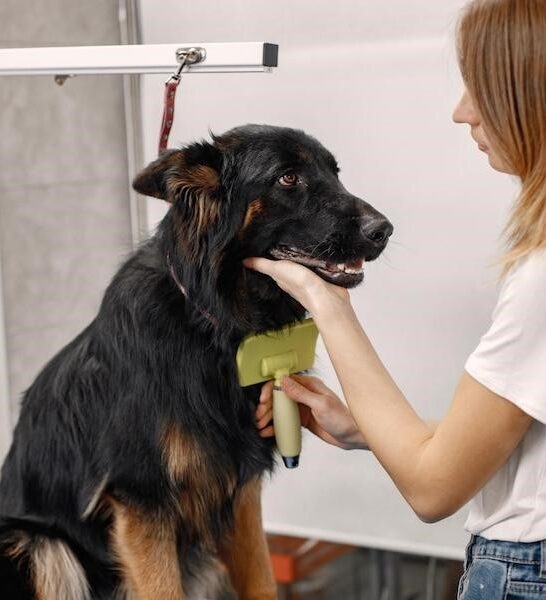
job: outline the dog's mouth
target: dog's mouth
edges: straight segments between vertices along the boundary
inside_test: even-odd
[[[364,258],[354,259],[343,262],[337,262],[319,259],[300,249],[292,246],[278,245],[270,250],[269,253],[272,258],[280,260],[289,260],[303,265],[308,267],[325,280],[336,285],[349,288],[357,285],[364,279]]]

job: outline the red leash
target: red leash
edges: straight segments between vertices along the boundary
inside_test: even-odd
[[[177,69],[169,79],[165,82],[164,104],[164,108],[160,132],[158,154],[161,154],[167,147],[170,131],[174,120],[175,102],[176,92],[181,80],[181,76],[184,66],[198,63],[206,60],[206,52],[204,48],[187,47],[178,49],[176,55],[180,63]]]
[[[168,142],[170,131],[173,123],[176,91],[180,81],[180,76],[176,81],[173,77],[165,83],[164,109],[160,133],[160,138],[159,143],[158,154],[160,154],[166,149]]]
[[[158,152],[159,156],[167,147],[169,136],[174,119],[175,102],[176,92],[181,80],[181,73],[186,61],[185,57],[184,57],[179,68],[177,70],[165,83],[164,104],[164,108],[161,126]]]

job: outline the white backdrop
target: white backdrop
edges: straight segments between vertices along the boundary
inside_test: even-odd
[[[372,203],[392,221],[396,229],[389,247],[378,261],[367,266],[365,283],[352,293],[353,303],[378,352],[408,399],[424,418],[441,418],[449,405],[465,361],[487,327],[496,296],[495,271],[488,267],[500,249],[498,239],[517,189],[513,180],[492,171],[469,137],[468,128],[452,124],[450,115],[461,90],[451,32],[462,0],[362,0],[337,0],[334,11],[327,0],[275,0],[204,0],[200,3],[141,0],[143,43],[261,41],[280,43],[279,66],[272,74],[197,74],[184,77],[177,100],[177,114],[171,137],[172,146],[207,136],[208,127],[218,133],[245,122],[266,123],[300,128],[314,135],[336,155],[342,170],[340,176],[348,190]],[[467,535],[463,529],[465,510],[439,524],[425,525],[416,518],[371,454],[360,452],[342,452],[307,436],[299,469],[290,472],[280,468],[265,488],[264,516],[268,530],[443,557],[461,558]],[[164,76],[143,77],[143,127],[146,160],[155,158],[161,112]],[[332,388],[340,390],[323,348],[319,348],[318,372]],[[160,201],[150,200],[149,217],[153,225],[165,210]]]

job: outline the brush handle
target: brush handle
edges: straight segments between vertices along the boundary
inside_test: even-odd
[[[301,449],[301,426],[299,410],[296,402],[289,398],[279,386],[275,385],[273,392],[273,419],[277,446],[285,464],[289,469],[298,466],[299,456]]]

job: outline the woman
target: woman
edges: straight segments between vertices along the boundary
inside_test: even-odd
[[[418,516],[426,522],[434,522],[451,515],[471,499],[470,513],[466,525],[472,536],[467,549],[465,572],[459,586],[459,598],[492,600],[546,596],[546,2],[542,0],[473,0],[463,13],[458,30],[459,60],[466,90],[453,115],[455,122],[470,125],[470,133],[494,169],[519,176],[523,186],[506,229],[508,247],[502,262],[503,283],[490,327],[466,363],[447,416],[437,424],[425,423],[414,411],[384,367],[358,321],[346,290],[329,284],[301,265],[258,258],[247,259],[245,265],[273,277],[280,287],[295,297],[314,317],[339,378],[349,409],[317,378],[298,376],[283,379],[283,389],[300,404],[303,424],[326,442],[344,448],[370,448]],[[271,436],[271,384],[264,385],[256,420],[263,436]]]

